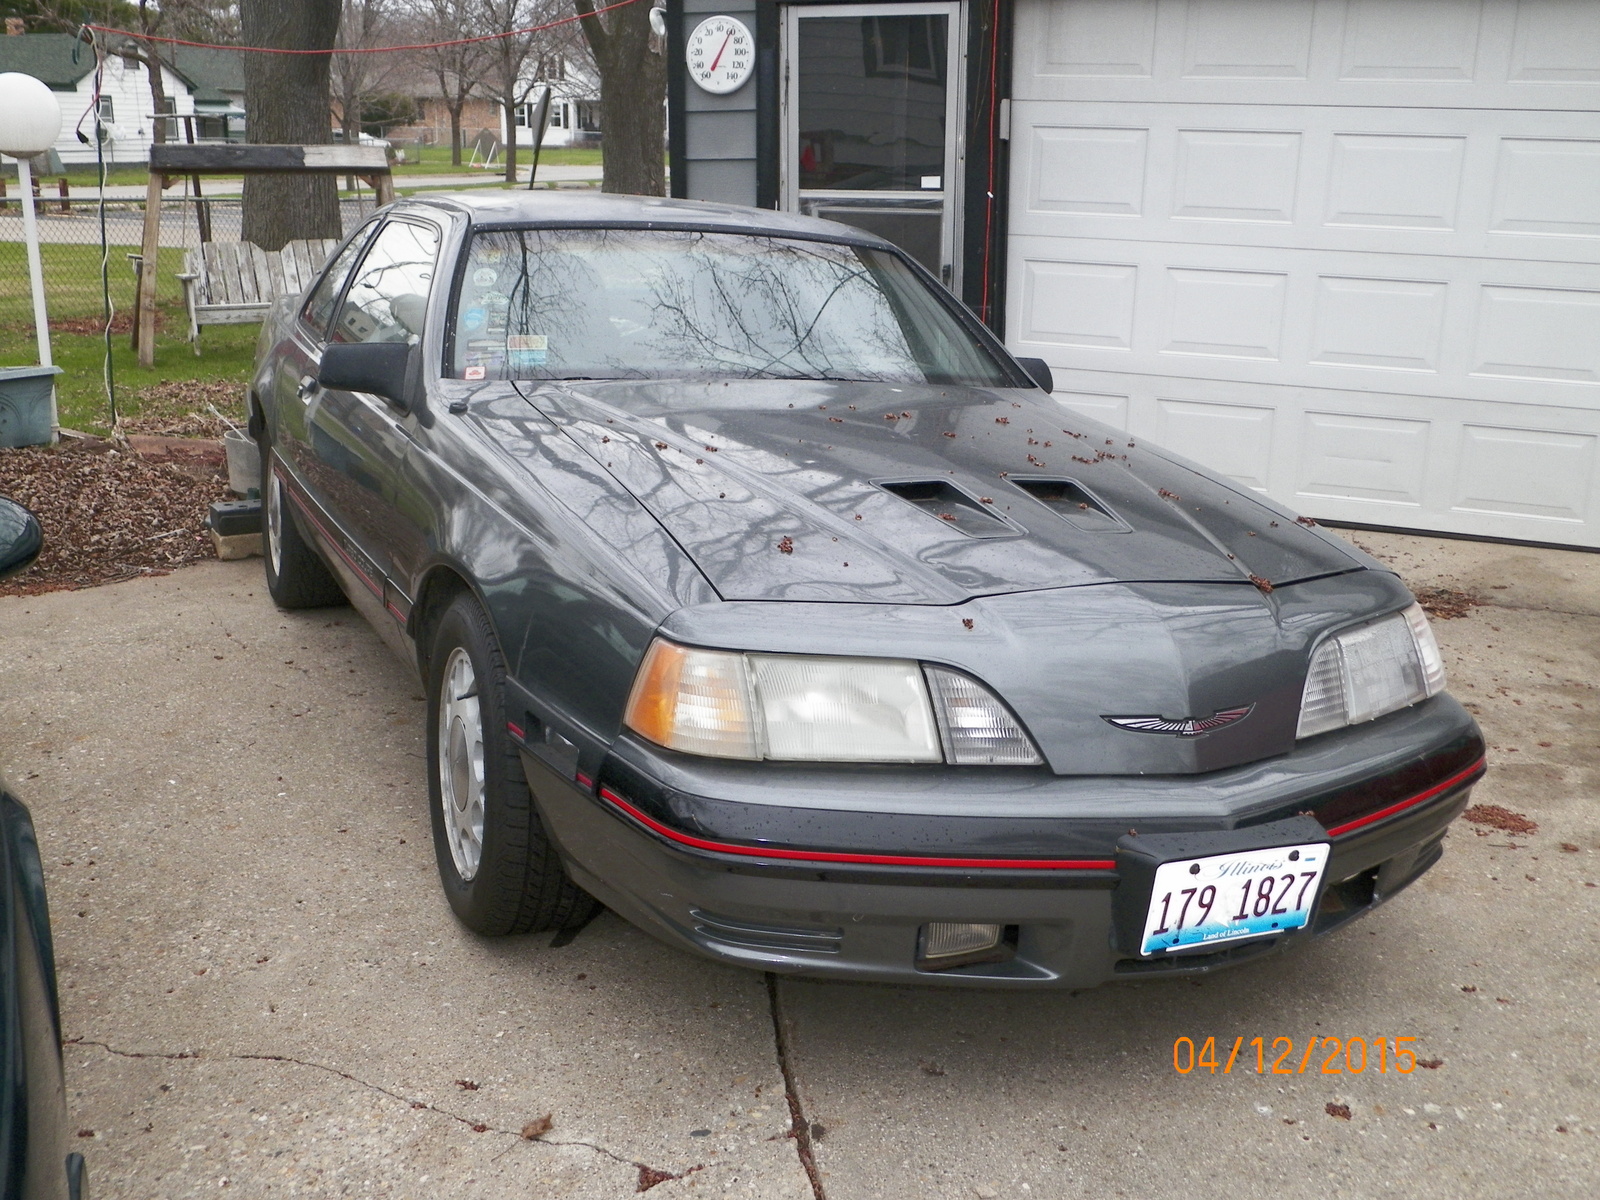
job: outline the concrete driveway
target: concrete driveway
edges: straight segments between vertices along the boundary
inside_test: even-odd
[[[1600,556],[1355,533],[1418,585],[1466,586],[1491,602],[1437,626],[1458,695],[1475,707],[1492,745],[1490,774],[1475,796],[1537,822],[1525,836],[1458,822],[1443,863],[1389,907],[1304,951],[1194,982],[1116,985],[1080,994],[992,994],[775,981],[684,956],[606,914],[564,946],[547,935],[486,942],[455,924],[437,888],[426,812],[420,689],[350,609],[280,614],[266,598],[256,559],[88,591],[0,601],[0,761],[34,812],[46,858],[61,974],[70,1101],[98,1197],[272,1196],[591,1197],[713,1195],[845,1199],[918,1197],[1593,1196],[1600,1157]],[[1331,1042],[1298,1071],[1308,1038],[1409,1038],[1427,1068],[1323,1072]],[[1230,1074],[1174,1070],[1174,1040],[1243,1046]],[[1288,1038],[1287,1074],[1256,1074],[1255,1037],[1269,1069]]]

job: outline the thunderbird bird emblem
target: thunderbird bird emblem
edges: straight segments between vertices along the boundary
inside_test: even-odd
[[[1134,731],[1169,735],[1188,738],[1198,737],[1238,722],[1248,716],[1254,709],[1254,704],[1246,706],[1221,710],[1206,718],[1168,719],[1158,716],[1106,716],[1102,718],[1117,727]]]

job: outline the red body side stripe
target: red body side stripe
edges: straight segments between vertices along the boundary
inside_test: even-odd
[[[1114,870],[1115,862],[1110,859],[1075,859],[1063,860],[935,857],[799,850],[759,847],[708,840],[677,831],[653,819],[609,788],[601,787],[599,795],[606,801],[644,826],[678,844],[709,851],[752,857],[841,864],[992,869],[1068,870]]]
[[[1339,837],[1428,801],[1482,773],[1485,768],[1485,759],[1480,759],[1468,768],[1416,795],[1361,817],[1328,829],[1329,837]]]

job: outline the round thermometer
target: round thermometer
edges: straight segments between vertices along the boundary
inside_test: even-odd
[[[688,37],[686,47],[686,62],[690,79],[703,90],[715,94],[727,94],[735,91],[744,84],[752,72],[754,63],[754,39],[748,27],[739,19],[726,16],[712,16],[701,22]]]

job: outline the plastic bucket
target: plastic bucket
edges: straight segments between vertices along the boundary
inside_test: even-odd
[[[251,489],[260,489],[260,452],[257,445],[244,430],[230,428],[224,432],[223,443],[226,452],[230,490],[242,496],[248,495]]]
[[[49,444],[52,439],[51,404],[55,375],[62,371],[58,366],[30,366],[0,369],[0,447],[11,448]]]

